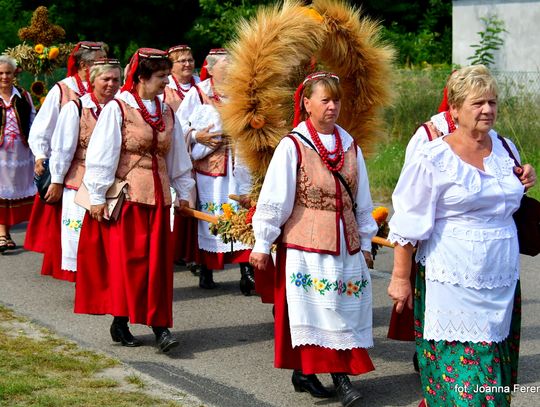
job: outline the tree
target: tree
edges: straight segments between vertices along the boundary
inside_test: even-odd
[[[494,55],[495,51],[499,50],[504,43],[504,41],[500,36],[507,31],[504,27],[504,21],[498,18],[497,15],[492,15],[480,18],[484,25],[484,30],[477,33],[480,37],[480,42],[470,46],[475,49],[474,55],[466,59],[471,60],[471,64],[483,64],[489,67],[491,65],[495,63]]]

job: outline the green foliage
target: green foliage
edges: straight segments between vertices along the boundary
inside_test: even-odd
[[[484,30],[477,33],[480,37],[480,41],[479,44],[474,44],[470,46],[475,49],[474,55],[466,59],[471,60],[471,64],[483,64],[489,67],[495,62],[495,51],[499,50],[504,43],[504,41],[501,37],[503,33],[508,32],[504,27],[504,21],[498,18],[496,14],[489,16],[480,18],[484,25]]]
[[[259,5],[270,3],[270,0],[229,0],[225,1],[213,0],[200,0],[201,16],[195,20],[195,22],[191,29],[187,34],[190,43],[194,44],[200,44],[198,48],[202,48],[206,50],[218,47],[223,47],[233,38],[238,24],[241,19],[248,19],[254,15]]]
[[[32,11],[28,10],[24,10],[20,0],[0,0],[0,26],[0,54],[8,47],[13,47],[20,43],[17,33],[20,28],[29,24]]]
[[[383,33],[386,39],[392,43],[398,50],[398,63],[402,66],[408,67],[429,64],[451,64],[451,58],[452,37],[451,30],[451,2],[443,0],[430,0],[425,12],[419,19],[415,29],[408,29],[402,22],[394,21],[387,23]]]

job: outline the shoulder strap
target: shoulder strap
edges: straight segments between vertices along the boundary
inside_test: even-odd
[[[82,104],[80,100],[81,99],[77,99],[75,100],[74,101],[74,102],[76,105],[78,109],[79,118],[83,117],[82,116]]]
[[[125,119],[125,115],[124,110],[122,104],[118,99],[114,98],[113,97],[112,101],[115,101],[118,105],[120,109],[122,117],[122,124],[124,123]]]
[[[503,145],[503,146],[515,163],[516,166],[521,167],[521,165],[516,158],[508,144],[504,137],[497,135],[498,139],[500,140]]]
[[[192,85],[196,88],[201,104],[204,104],[204,100],[202,95],[202,91],[199,86],[196,85],[196,84]]]
[[[301,164],[302,160],[302,156],[299,144],[297,139],[290,134],[289,133],[286,137],[290,138],[293,142],[295,146],[297,153],[298,162],[297,163],[297,168],[299,168]]]
[[[344,187],[351,200],[352,204],[353,210],[356,210],[357,206],[357,205],[353,196],[351,188],[341,174],[337,171],[331,173],[335,176],[336,176],[341,183]],[[312,142],[303,135],[301,133],[294,131],[290,132],[297,135],[304,141],[320,156],[319,152],[318,151]]]

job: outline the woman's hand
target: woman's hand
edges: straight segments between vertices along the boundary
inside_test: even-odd
[[[90,207],[90,211],[89,212],[91,217],[99,222],[104,221],[102,220],[109,217],[107,206],[104,202],[104,204],[95,205],[91,205]]]
[[[250,255],[249,262],[253,267],[261,271],[266,271],[269,267],[271,260],[270,254],[252,252]]]
[[[405,305],[407,305],[409,309],[413,309],[413,304],[412,291],[411,284],[409,278],[401,278],[393,276],[391,280],[387,291],[396,306],[396,312],[400,314],[403,310]]]
[[[48,188],[47,192],[44,198],[47,203],[52,204],[57,202],[62,198],[63,190],[63,185],[61,184],[55,183],[51,183]]]
[[[210,124],[209,126],[201,130],[197,131],[195,138],[196,142],[204,145],[214,150],[219,147],[222,143],[221,135],[222,137],[223,133],[219,132],[211,133],[210,129],[214,127],[214,124]]]
[[[189,208],[189,202],[186,200],[179,200],[178,202],[178,206],[176,207],[176,211],[182,216],[186,216],[183,211],[185,208]]]
[[[251,208],[252,204],[251,198],[250,198],[248,194],[244,194],[239,196],[239,201],[238,201],[242,207],[247,209]]]
[[[363,250],[362,252],[367,266],[369,269],[373,269],[374,265],[374,261],[372,255],[373,254],[369,251],[367,251]]]
[[[44,160],[45,159],[37,159],[35,162],[34,173],[39,176],[43,175],[44,171],[45,173],[45,168],[43,164]]]
[[[520,167],[514,167],[514,171],[518,176],[520,180],[526,189],[533,187],[536,183],[537,178],[535,170],[530,164],[524,164],[521,169]]]

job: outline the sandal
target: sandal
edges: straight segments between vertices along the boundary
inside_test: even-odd
[[[6,235],[2,235],[1,237],[0,235],[0,253],[2,253],[7,250],[8,250],[8,239]]]
[[[11,237],[10,234],[7,234],[6,238],[7,244],[7,249],[5,250],[13,250],[17,248],[17,246],[16,244]]]

